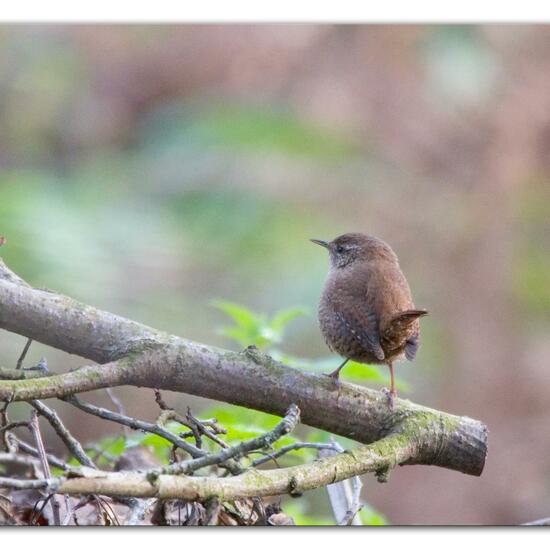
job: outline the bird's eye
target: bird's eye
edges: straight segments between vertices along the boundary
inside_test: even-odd
[[[336,250],[337,253],[343,253],[345,249],[344,248],[342,245],[337,245]]]

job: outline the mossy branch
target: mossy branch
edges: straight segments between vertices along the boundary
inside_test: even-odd
[[[0,262],[0,327],[57,348],[102,363],[47,377],[0,381],[0,400],[25,400],[63,397],[94,389],[124,385],[141,386],[182,392],[218,400],[282,416],[292,402],[302,410],[302,421],[306,424],[368,444],[362,458],[381,456],[375,470],[382,472],[398,463],[435,465],[479,476],[483,469],[487,448],[487,430],[481,422],[422,407],[397,398],[394,410],[389,410],[384,393],[343,382],[338,389],[325,377],[285,366],[252,348],[238,353],[207,346],[171,335],[78,302],[58,294],[31,288],[14,275],[2,275],[4,267]],[[191,484],[228,483],[227,488],[237,481],[192,479]],[[88,480],[76,479],[66,481],[71,488]],[[375,463],[371,460],[358,466],[359,470]],[[275,486],[280,487],[286,478],[277,478]],[[111,477],[103,483],[120,483]],[[248,479],[246,474],[233,479]]]
[[[243,474],[226,478],[177,475],[163,475],[153,478],[145,473],[107,472],[88,469],[82,469],[81,477],[51,479],[43,485],[58,493],[77,495],[100,494],[108,496],[127,496],[147,498],[155,497],[165,499],[206,500],[213,497],[226,501],[252,497],[265,497],[286,494],[297,494],[369,472],[379,473],[386,472],[398,464],[407,463],[415,453],[415,449],[398,435],[394,434],[372,444],[310,463],[292,467],[269,470],[250,470]],[[0,477],[0,486],[10,481]]]

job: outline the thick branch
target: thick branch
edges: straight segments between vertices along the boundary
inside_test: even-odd
[[[386,397],[382,393],[346,383],[337,388],[325,377],[287,367],[254,350],[247,350],[241,353],[230,352],[168,335],[137,323],[79,303],[67,297],[30,288],[0,277],[0,327],[69,352],[106,364],[89,366],[63,374],[34,380],[0,381],[0,399],[26,400],[65,396],[98,388],[125,385],[143,386],[182,392],[218,400],[282,416],[291,403],[296,403],[302,412],[302,421],[306,424],[365,443],[372,443],[391,433],[396,433],[405,440],[417,442],[415,453],[407,458],[408,463],[436,465],[479,476],[483,469],[486,452],[486,427],[478,421],[446,414],[397,399],[394,412],[388,409]]]

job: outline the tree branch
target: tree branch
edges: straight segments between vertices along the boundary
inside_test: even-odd
[[[398,441],[399,463],[436,465],[474,475],[481,475],[486,457],[486,427],[478,421],[433,410],[397,398],[394,411],[388,409],[386,397],[380,392],[346,383],[337,388],[325,377],[285,366],[254,349],[235,353],[176,337],[51,292],[34,289],[20,283],[12,276],[3,277],[0,263],[0,327],[57,348],[104,364],[87,366],[67,373],[36,379],[0,381],[0,400],[25,400],[67,396],[94,389],[124,385],[142,386],[188,393],[283,416],[289,405],[294,402],[300,409],[305,424],[376,446],[367,448],[394,453],[394,445],[386,448],[388,441]],[[269,481],[269,487],[282,487],[284,477]],[[89,480],[67,480],[69,488]],[[377,468],[391,458],[377,457]],[[237,483],[228,480],[208,480],[208,483]],[[260,474],[246,473],[250,477]],[[231,479],[248,479],[240,476]]]
[[[0,478],[0,487],[43,487],[62,494],[100,494],[113,497],[120,496],[146,498],[205,500],[215,497],[225,501],[254,497],[265,497],[286,494],[296,494],[370,472],[386,471],[400,464],[407,463],[417,452],[416,443],[404,440],[398,433],[371,444],[311,463],[286,468],[267,470],[250,470],[241,475],[226,478],[177,475],[163,475],[153,478],[146,473],[124,472],[108,472],[86,469],[82,477],[73,477],[69,479],[56,478],[37,484],[36,480],[15,480],[8,478]]]

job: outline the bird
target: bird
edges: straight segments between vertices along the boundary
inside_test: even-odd
[[[427,309],[417,309],[413,303],[409,285],[400,267],[397,256],[387,243],[376,237],[360,233],[346,233],[329,242],[317,239],[309,239],[314,243],[327,249],[329,254],[329,269],[319,303],[318,314],[320,328],[326,343],[330,350],[346,358],[339,367],[327,375],[338,385],[340,372],[349,360],[365,364],[388,365],[390,374],[390,389],[385,391],[392,410],[396,394],[393,363],[404,357],[410,361],[414,359],[420,344],[420,318],[428,314]]]

